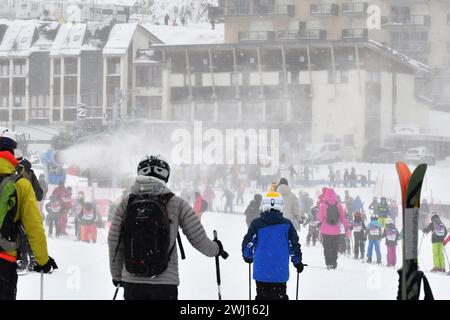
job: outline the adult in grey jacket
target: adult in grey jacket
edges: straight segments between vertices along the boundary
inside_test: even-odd
[[[293,222],[296,229],[300,229],[300,209],[297,196],[292,192],[288,184],[287,179],[281,178],[276,190],[278,192],[282,195],[283,199],[283,216],[288,219],[289,219]]]
[[[175,244],[179,226],[193,247],[208,257],[214,257],[224,253],[221,241],[213,241],[208,238],[203,227],[191,206],[184,200],[174,194],[167,203],[167,211],[171,222],[169,250],[173,248],[167,269],[160,274],[152,278],[142,278],[128,272],[125,267],[123,242],[119,242],[121,226],[125,214],[129,196],[122,199],[113,217],[108,239],[110,266],[114,286],[120,285],[124,287],[124,299],[129,300],[176,300],[178,295],[177,288],[179,283],[177,246]],[[164,195],[172,192],[166,185],[170,174],[170,168],[167,162],[160,156],[148,156],[140,162],[138,169],[138,176],[134,185],[131,190],[132,194],[147,193],[155,195]]]

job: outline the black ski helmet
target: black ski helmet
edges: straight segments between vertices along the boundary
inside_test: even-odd
[[[159,154],[157,155],[151,154],[153,155],[147,155],[139,162],[137,170],[138,175],[147,176],[151,176],[161,180],[167,183],[170,175],[170,167],[167,160]]]

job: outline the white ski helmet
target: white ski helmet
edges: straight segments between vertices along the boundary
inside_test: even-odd
[[[265,194],[264,193],[262,200],[261,205],[263,212],[274,210],[276,210],[282,212],[283,206],[283,199],[280,193],[276,192],[269,192]]]
[[[139,162],[137,170],[138,175],[147,176],[151,176],[166,182],[168,181],[170,174],[170,167],[167,160],[162,156],[158,154],[150,154],[152,155],[147,155]]]

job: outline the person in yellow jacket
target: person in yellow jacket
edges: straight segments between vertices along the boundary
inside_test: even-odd
[[[20,223],[23,227],[36,260],[37,266],[33,269],[37,272],[41,272],[48,273],[57,267],[55,261],[48,255],[46,238],[44,230],[43,223],[34,191],[31,184],[27,179],[22,178],[17,180],[15,184],[17,195],[17,211],[15,217],[14,222]],[[7,251],[0,247],[0,300],[15,300],[17,288],[17,250],[11,250]],[[15,173],[18,162],[14,156],[14,150],[17,146],[15,140],[4,132],[0,138],[0,177],[5,177]]]

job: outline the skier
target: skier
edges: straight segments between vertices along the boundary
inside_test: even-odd
[[[55,237],[58,238],[60,234],[59,223],[62,210],[63,210],[60,202],[57,198],[56,196],[52,195],[50,197],[50,202],[46,204],[45,208],[48,214],[46,220],[49,230],[48,228],[48,233],[49,237],[53,237],[53,227],[55,230]]]
[[[82,211],[81,216],[79,216],[80,224],[80,235],[81,241],[89,243],[91,242],[96,243],[97,237],[97,224],[96,220],[97,218],[97,214],[95,208],[91,202],[85,202],[84,207]]]
[[[246,209],[244,213],[246,220],[247,227],[249,227],[252,221],[260,216],[261,209],[259,208],[261,207],[262,195],[260,194],[255,194],[253,199],[250,203]]]
[[[379,205],[378,206],[378,210],[379,220],[378,220],[381,226],[384,228],[386,224],[386,222],[391,215],[389,208],[389,206],[385,197],[381,197],[381,200]]]
[[[56,263],[48,254],[45,233],[43,227],[42,219],[33,189],[31,183],[26,179],[20,178],[16,179],[13,175],[15,173],[18,162],[14,155],[14,150],[17,146],[14,136],[5,131],[0,138],[0,175],[8,188],[4,187],[1,192],[1,199],[11,199],[3,209],[7,212],[3,215],[8,218],[2,220],[1,224],[0,255],[0,300],[15,300],[17,291],[17,258],[18,254],[17,250],[19,246],[18,239],[18,225],[22,225],[27,236],[32,252],[35,257],[37,265],[33,269],[38,272],[48,273],[57,267]],[[6,180],[9,177],[13,178]]]
[[[170,167],[167,161],[159,155],[149,155],[140,161],[137,170],[138,176],[129,196],[123,199],[115,213],[108,238],[110,269],[114,286],[123,286],[125,300],[176,300],[178,296],[179,277],[178,272],[178,256],[175,244],[178,228],[181,227],[189,242],[199,251],[208,257],[223,256],[227,255],[219,239],[214,241],[209,240],[200,221],[192,208],[188,203],[172,193],[167,184],[170,174]],[[146,228],[132,228],[133,224],[140,220],[133,219],[138,215],[137,211],[147,213],[148,219],[138,225]],[[134,238],[138,239],[142,236],[146,239],[162,239],[170,241],[140,241],[131,246]],[[155,223],[161,223],[169,228],[169,234],[161,228],[154,228]],[[138,257],[145,257],[145,260],[141,259],[139,264],[135,262]],[[163,212],[156,204],[157,202],[164,206]],[[157,213],[160,218],[156,221]],[[158,250],[154,250],[155,246]]]
[[[372,203],[370,204],[368,208],[373,211],[372,213],[373,215],[378,216],[378,209],[379,205],[377,197],[375,197],[377,196],[373,197]]]
[[[77,240],[81,240],[80,233],[80,218],[82,217],[85,203],[85,195],[83,191],[78,191],[77,196],[76,202],[72,208],[74,220],[75,228],[75,235]]]
[[[318,218],[321,225],[320,230],[320,234],[322,235],[322,239],[324,250],[325,262],[328,269],[337,269],[337,256],[340,238],[341,228],[341,224],[343,224],[347,237],[349,237],[349,223],[345,217],[345,211],[342,206],[337,200],[337,196],[334,190],[330,188],[323,188],[323,192],[320,198]]]
[[[368,263],[372,263],[372,257],[373,249],[375,246],[375,249],[377,257],[377,264],[381,264],[380,240],[382,235],[381,225],[380,224],[378,220],[378,216],[372,214],[371,219],[371,220],[368,225],[366,233],[368,237],[369,242],[368,244],[367,257],[367,261]]]
[[[423,228],[423,233],[427,234],[432,231],[432,235],[431,242],[432,240],[433,258],[433,269],[430,270],[433,272],[445,272],[444,244],[444,241],[447,235],[447,229],[436,212],[433,212],[431,218],[431,222],[424,230]]]
[[[353,199],[351,207],[351,212],[349,213],[353,214],[357,212],[363,213],[364,211],[363,203],[359,195],[358,195]]]
[[[238,184],[237,194],[237,198],[236,205],[243,205],[244,202],[243,198],[245,190],[245,182],[241,180]]]
[[[346,168],[344,172],[343,179],[343,183],[345,187],[348,187],[349,185],[349,181],[350,175],[348,169]]]
[[[286,293],[286,283],[289,279],[289,255],[298,273],[302,272],[304,268],[302,261],[301,247],[297,233],[292,223],[289,219],[283,217],[283,199],[280,193],[276,192],[267,192],[262,199],[262,210],[261,217],[254,220],[251,224],[242,242],[242,252],[243,258],[246,263],[253,263],[253,278],[256,282],[256,286],[257,294],[255,300],[288,300],[289,298]]]
[[[300,228],[300,211],[297,198],[295,194],[291,190],[288,184],[287,178],[281,178],[276,190],[276,191],[282,195],[283,199],[283,216],[288,219],[292,221],[297,230],[301,229]]]
[[[328,176],[329,180],[329,187],[336,187],[335,178],[335,174],[331,165],[328,166],[329,172]]]
[[[384,231],[383,230],[382,238],[386,238],[387,256],[387,267],[395,267],[396,263],[396,251],[397,243],[400,238],[400,232],[398,231],[392,218],[388,218],[386,222],[386,227]]]
[[[203,199],[199,191],[195,192],[195,200],[193,208],[198,218],[201,219],[202,213],[202,203]]]
[[[214,199],[216,196],[214,191],[210,184],[207,184],[204,189],[202,197],[206,202],[207,200],[209,211],[214,211],[214,207],[213,205]]]
[[[366,226],[362,218],[362,213],[358,211],[354,213],[354,218],[351,224],[351,230],[353,231],[354,241],[354,259],[358,259],[359,256],[362,261],[364,259],[365,247],[365,242],[367,237],[366,234]]]
[[[170,17],[167,12],[166,15],[164,17],[164,23],[167,27],[169,24]]]
[[[316,242],[319,237],[319,233],[320,225],[318,218],[319,204],[318,204],[310,209],[310,214],[304,224],[305,228],[307,224],[309,224],[307,237],[306,241],[306,245],[309,246],[311,241],[312,241],[312,245],[315,246]]]
[[[224,196],[226,201],[225,203],[224,212],[228,212],[229,209],[231,214],[232,212],[233,214],[233,200],[235,196],[234,193],[227,188],[225,188],[225,190],[222,196],[222,199]]]

